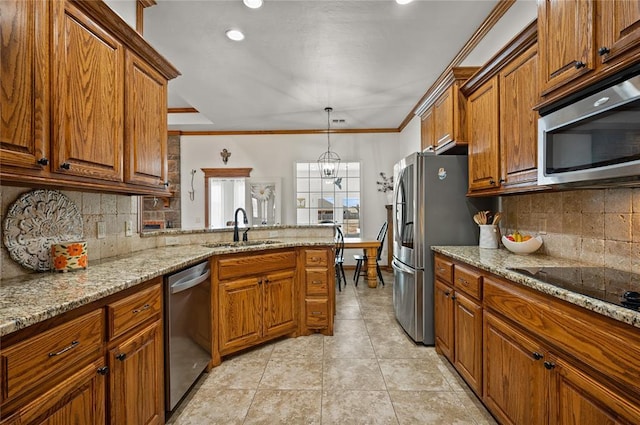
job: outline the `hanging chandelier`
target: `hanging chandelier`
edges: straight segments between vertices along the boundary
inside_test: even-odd
[[[334,110],[330,107],[326,107],[325,110],[327,113],[327,151],[320,155],[317,161],[321,174],[321,178],[326,179],[335,179],[337,176],[340,159],[339,155],[331,150],[330,145],[330,113]]]

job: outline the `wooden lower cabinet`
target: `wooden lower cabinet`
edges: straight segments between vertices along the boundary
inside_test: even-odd
[[[550,355],[546,365],[551,376],[549,395],[550,410],[549,425],[587,425],[620,424],[631,425],[640,423],[640,406],[629,399],[621,392],[615,391],[603,384],[602,380],[594,377],[574,366],[568,361],[556,356]]]
[[[259,343],[279,336],[296,333],[298,326],[298,293],[296,281],[296,256],[293,250],[273,253],[228,256],[214,263],[213,267],[217,282],[217,299],[213,303],[218,306],[214,327],[217,331],[217,339],[214,343],[214,363],[218,362],[219,356],[226,355],[250,347]],[[270,273],[260,272],[266,270],[274,270]]]
[[[482,306],[469,297],[457,290],[454,294],[455,299],[454,310],[454,341],[453,364],[469,385],[477,394],[481,394],[482,388]]]
[[[453,269],[453,287],[444,282],[451,274],[445,266],[436,277],[435,289],[436,349],[448,358],[462,377],[483,402],[500,424],[517,425],[640,425],[640,389],[637,379],[640,374],[640,335],[636,328],[499,277],[456,260],[436,254],[435,265],[451,264]],[[477,282],[480,296],[472,296],[463,290],[462,281]]]
[[[438,279],[435,279],[435,304],[434,308],[435,314],[435,341],[436,349],[451,361],[453,361],[454,348],[454,308],[453,289]]]
[[[60,424],[71,425],[102,425],[106,424],[105,407],[106,399],[105,392],[106,376],[107,372],[103,358],[88,364],[62,382],[21,407],[12,415],[0,421],[2,425]]]
[[[485,347],[483,353],[484,376],[483,385],[484,402],[490,410],[502,424],[514,424],[541,425],[546,424],[548,374],[543,366],[544,350],[535,342],[493,314],[485,311],[483,323]]]
[[[109,382],[111,400],[110,419],[110,424],[132,424],[147,425],[164,424],[164,374],[162,321],[158,320],[146,326],[109,350],[110,377]]]

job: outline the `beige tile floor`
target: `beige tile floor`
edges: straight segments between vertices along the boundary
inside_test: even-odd
[[[167,422],[174,425],[239,424],[345,424],[436,424],[478,425],[497,424],[444,358],[435,353],[434,348],[416,344],[408,338],[394,318],[392,303],[393,274],[384,273],[386,286],[372,289],[361,283],[356,289],[350,281],[344,291],[336,293],[336,312],[334,337],[316,335],[276,341],[228,359],[209,373],[203,375]]]

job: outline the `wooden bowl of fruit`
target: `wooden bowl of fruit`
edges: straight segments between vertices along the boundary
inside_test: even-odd
[[[539,249],[543,242],[541,236],[533,236],[526,234],[522,234],[517,231],[502,237],[502,243],[508,250],[514,253],[523,255],[532,253]]]

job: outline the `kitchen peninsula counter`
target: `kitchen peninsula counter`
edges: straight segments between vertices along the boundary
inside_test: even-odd
[[[460,261],[527,287],[619,321],[640,328],[640,312],[581,294],[556,286],[508,269],[509,268],[566,267],[583,266],[594,266],[596,265],[568,259],[556,258],[541,254],[521,255],[514,254],[505,249],[484,249],[477,246],[432,246],[431,250]]]
[[[202,243],[195,243],[192,239],[191,244],[166,246],[135,252],[127,255],[93,262],[90,259],[88,269],[64,273],[44,273],[30,274],[23,277],[0,281],[0,337],[101,299],[159,276],[165,275],[217,255],[300,247],[329,246],[334,244],[333,237],[285,237],[275,236],[275,243],[241,246],[223,246],[207,247]]]

